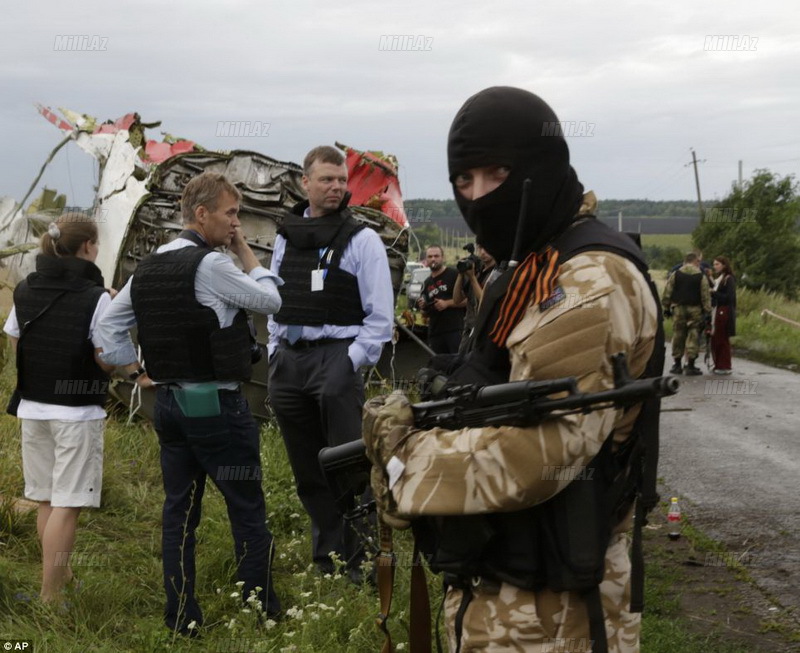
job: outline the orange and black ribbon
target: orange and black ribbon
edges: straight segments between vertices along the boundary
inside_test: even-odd
[[[504,347],[510,333],[522,318],[529,304],[539,304],[553,294],[558,277],[560,267],[558,263],[559,251],[549,246],[542,254],[531,253],[514,271],[501,305],[499,315],[489,336],[496,346]]]

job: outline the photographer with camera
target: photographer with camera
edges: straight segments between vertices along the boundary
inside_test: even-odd
[[[458,280],[458,273],[456,269],[444,265],[444,250],[438,245],[432,245],[426,249],[426,262],[432,274],[423,283],[422,292],[417,305],[429,319],[428,336],[428,345],[437,354],[456,354],[459,350],[465,314],[466,299],[462,298],[458,303],[454,299],[454,293]]]
[[[478,243],[476,255],[474,245],[470,243],[463,248],[470,252],[470,256],[457,262],[458,279],[455,286],[453,298],[456,304],[466,300],[466,311],[461,341],[459,348],[459,354],[466,354],[470,349],[470,336],[473,329],[479,306],[482,299],[484,288],[488,285],[490,276],[496,265],[495,259]]]

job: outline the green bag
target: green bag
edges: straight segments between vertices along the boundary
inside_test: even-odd
[[[186,388],[174,389],[173,394],[182,412],[185,417],[206,417],[217,416],[221,413],[218,390],[218,386],[213,383],[206,383]]]

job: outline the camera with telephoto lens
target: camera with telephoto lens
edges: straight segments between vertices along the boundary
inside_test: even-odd
[[[474,261],[471,257],[467,257],[458,261],[456,265],[458,272],[463,274],[469,270],[474,269],[475,265]]]

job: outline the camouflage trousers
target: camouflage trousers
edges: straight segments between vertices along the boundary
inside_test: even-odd
[[[685,352],[687,358],[692,359],[697,358],[699,351],[699,332],[702,322],[702,306],[693,306],[675,305],[673,310],[672,358],[682,358]]]
[[[482,652],[496,653],[514,651],[525,653],[588,653],[592,650],[586,606],[580,595],[574,592],[555,593],[549,590],[534,592],[523,590],[505,582],[492,588],[480,584],[472,590],[473,597],[463,616],[461,647],[461,653]],[[629,537],[625,532],[613,536],[606,557],[605,577],[600,587],[605,618],[609,653],[639,653],[640,613],[629,613],[630,597],[630,562],[628,554]],[[450,588],[445,599],[445,611],[450,653],[456,652],[455,619],[462,602],[463,590]]]

